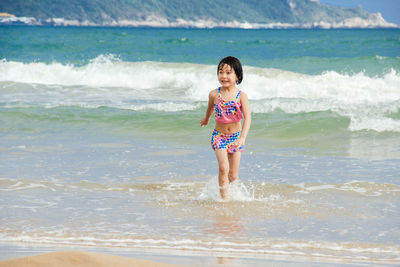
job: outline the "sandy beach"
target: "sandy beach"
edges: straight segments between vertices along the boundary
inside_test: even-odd
[[[69,251],[67,252],[54,252],[37,255],[18,258],[8,260],[0,261],[0,267],[22,267],[26,266],[33,267],[37,266],[44,267],[56,266],[61,267],[74,266],[76,267],[83,266],[87,267],[118,266],[122,267],[127,266],[156,267],[163,267],[184,266],[182,265],[178,265],[162,263],[139,259],[104,254],[78,251]]]

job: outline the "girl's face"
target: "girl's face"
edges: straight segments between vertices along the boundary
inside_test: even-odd
[[[218,80],[220,84],[224,87],[226,87],[230,88],[235,86],[238,79],[235,72],[232,67],[226,64],[219,69],[218,74]]]

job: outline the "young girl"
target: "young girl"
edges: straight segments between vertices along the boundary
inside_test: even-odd
[[[228,187],[230,183],[238,179],[238,175],[240,162],[241,153],[244,149],[245,142],[251,123],[251,114],[246,93],[236,88],[236,85],[241,83],[243,76],[243,72],[241,64],[237,58],[228,56],[222,59],[217,68],[218,80],[222,87],[212,90],[209,94],[209,101],[205,116],[201,120],[201,126],[207,125],[212,114],[215,110],[215,120],[216,124],[211,139],[211,145],[216,154],[219,167],[219,180],[220,192],[222,199],[228,198]],[[244,118],[243,127],[240,121]]]

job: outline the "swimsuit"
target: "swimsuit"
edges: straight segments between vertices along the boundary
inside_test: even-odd
[[[236,96],[235,101],[227,101],[223,100],[220,91],[220,86],[218,89],[218,100],[216,104],[214,104],[215,116],[215,122],[218,123],[229,123],[238,122],[242,120],[243,116],[241,108],[241,104],[238,100],[241,93],[240,89],[238,93]]]
[[[238,151],[243,152],[244,148],[244,146],[243,145],[238,148],[232,144],[235,142],[239,139],[241,132],[241,131],[231,134],[225,134],[214,129],[211,139],[211,145],[213,149],[213,150],[220,149],[227,149],[228,153],[232,154]]]
[[[216,104],[214,104],[215,115],[215,119],[216,123],[227,123],[240,122],[243,117],[240,100],[239,102],[238,100],[241,93],[240,89],[236,96],[235,101],[227,101],[223,100],[220,91],[220,86],[218,89],[218,100]],[[243,145],[238,148],[232,144],[240,138],[241,131],[235,133],[229,134],[225,134],[214,129],[211,139],[211,145],[213,150],[218,149],[227,149],[227,152],[232,154],[238,151],[242,152],[244,149]]]

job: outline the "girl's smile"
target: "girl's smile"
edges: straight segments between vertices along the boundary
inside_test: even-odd
[[[218,72],[218,79],[221,85],[224,87],[230,88],[235,86],[236,82],[238,79],[235,72],[229,65],[226,64],[222,66]]]

